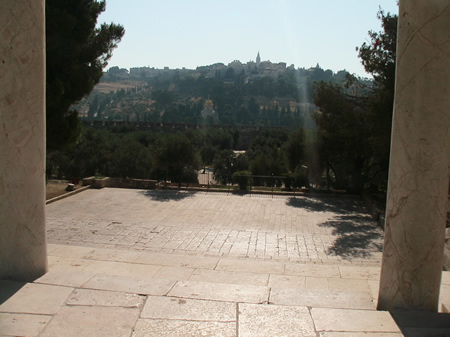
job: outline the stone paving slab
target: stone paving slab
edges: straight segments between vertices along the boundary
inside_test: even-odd
[[[111,249],[100,249],[96,248],[98,249],[93,249],[82,257],[86,258],[84,259],[89,259],[107,261],[124,262],[128,262],[132,263],[142,255],[142,252],[136,251],[123,250]]]
[[[49,285],[16,282],[10,281],[0,281],[0,312],[36,314],[51,315],[56,313],[59,308],[66,300],[69,295],[73,292],[73,288]]]
[[[214,270],[237,272],[247,272],[264,274],[273,273],[284,274],[284,264],[276,262],[269,261],[247,260],[225,259],[221,259]]]
[[[318,289],[278,288],[272,288],[270,294],[269,303],[273,304],[293,306],[304,306],[322,308],[342,308],[357,309],[374,310],[375,307],[369,294],[365,292],[342,291]]]
[[[144,304],[145,296],[133,294],[118,292],[98,290],[84,289],[76,289],[69,297],[66,303],[67,305],[76,306],[74,305],[83,306],[108,306],[112,307],[135,308],[142,308]]]
[[[53,316],[47,315],[16,314],[8,313],[0,313],[0,335],[2,336],[38,336],[46,326],[49,322]]]
[[[201,281],[215,283],[220,283],[241,284],[263,286],[267,286],[269,277],[269,274],[262,274],[246,272],[229,272],[217,270],[196,269],[193,273],[189,278],[190,281]]]
[[[259,305],[243,303],[239,305],[239,337],[269,336],[290,336],[295,337],[299,336],[306,337],[316,337],[314,326],[308,307],[293,307],[295,308],[273,305]]]
[[[95,273],[78,272],[74,272],[70,270],[65,270],[61,268],[53,270],[53,267],[51,270],[41,277],[33,282],[36,283],[46,284],[53,285],[58,285],[72,287],[80,287],[83,285],[93,277],[95,276]]]
[[[332,290],[355,291],[360,291],[370,293],[370,288],[369,284],[367,280],[353,279],[331,278],[329,279],[328,280],[328,289]]]
[[[141,314],[142,319],[143,318],[179,320],[200,321],[232,322],[236,321],[236,303],[228,302],[213,301],[167,297],[149,296]]]
[[[308,277],[306,277],[306,289],[327,289],[329,288],[328,281],[329,283],[328,278]]]
[[[450,285],[450,272],[443,272],[442,274],[441,283],[445,285]]]
[[[300,288],[305,289],[306,287],[306,277],[304,276],[279,275],[275,274],[271,274],[270,277],[269,281],[268,286],[272,288]]]
[[[196,269],[192,268],[182,267],[176,267],[164,266],[153,276],[156,278],[171,280],[177,281],[178,280],[189,280]]]
[[[124,292],[137,294],[156,295],[162,296],[167,294],[174,285],[175,281],[160,279],[155,279],[133,278],[125,276],[96,275],[83,286],[83,288],[90,289],[106,290]]]
[[[155,253],[142,253],[133,263],[154,264],[162,266],[183,267],[195,268],[214,269],[219,261],[219,258],[211,257],[201,257],[197,256],[193,258],[189,256],[165,254]]]
[[[191,281],[179,281],[169,292],[168,296],[195,299],[203,299],[220,301],[233,302],[258,303],[263,303],[268,301],[269,293],[269,287],[240,284],[231,284],[215,283]]]
[[[317,331],[322,332],[326,331],[343,332],[373,332],[384,333],[388,332],[399,333],[401,332],[389,313],[390,312],[379,311],[338,309],[312,308],[311,312]]]
[[[62,257],[76,259],[81,259],[85,258],[88,254],[92,253],[95,249],[91,247],[72,246],[62,245],[52,244],[54,245],[48,245],[48,254],[54,257]]]
[[[344,279],[335,277],[333,278],[324,278],[303,276],[281,275],[272,274],[270,277],[268,285],[272,288],[289,288],[312,289],[324,289],[344,291],[366,292],[371,294],[371,289],[367,280],[351,279]]]
[[[134,329],[132,336],[133,337],[164,336],[169,337],[177,337],[182,336],[184,337],[211,336],[236,337],[236,322],[223,323],[223,322],[196,321],[174,320],[161,320],[139,319]]]
[[[53,271],[58,270],[70,272],[74,273],[78,272],[82,272],[84,268],[85,268],[93,262],[92,260],[88,260],[80,258],[74,258],[55,256],[48,256],[48,264],[49,270]]]
[[[284,273],[287,275],[308,276],[313,277],[326,277],[324,278],[333,277],[340,277],[339,267],[335,265],[318,265],[302,264],[298,263],[296,264],[290,263],[285,264],[285,269]]]
[[[139,309],[135,308],[103,307],[105,306],[64,306],[59,310],[57,314],[46,327],[39,337],[53,337],[57,336],[72,337],[88,336],[105,337],[118,337],[129,336],[132,332],[139,315]]]
[[[122,276],[142,278],[151,278],[157,274],[160,270],[162,266],[152,265],[147,265],[127,263],[120,262],[106,261],[93,261],[83,269],[83,273],[92,273],[110,275]]]
[[[345,266],[339,266],[339,270],[342,278],[347,279],[363,279],[365,280],[370,279],[375,280],[379,280],[380,278],[381,267],[373,267]]]
[[[450,310],[450,285],[444,285],[446,284],[442,285],[441,284],[440,299],[440,306],[447,308],[447,313],[450,313],[449,308]]]

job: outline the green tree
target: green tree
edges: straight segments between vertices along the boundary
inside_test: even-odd
[[[210,165],[212,164],[215,157],[219,151],[218,148],[210,144],[205,144],[200,150],[201,157],[203,166]]]
[[[369,174],[373,182],[373,186],[381,190],[386,190],[387,184],[389,163],[392,117],[394,100],[396,49],[398,17],[389,13],[385,14],[381,9],[378,13],[378,18],[381,20],[383,31],[378,33],[369,31],[370,43],[364,43],[359,49],[359,56],[364,67],[367,72],[373,75],[374,79],[373,91],[368,96],[368,103],[370,131],[369,143],[373,156],[370,165],[370,170]]]
[[[364,186],[364,169],[370,154],[370,150],[368,144],[368,126],[367,111],[364,107],[364,102],[359,99],[348,95],[341,86],[330,83],[321,82],[316,85],[314,100],[319,109],[313,116],[319,128],[322,160],[327,163],[327,170],[331,170],[332,174],[326,174],[330,178],[334,177],[334,179],[329,181],[334,188],[346,190],[357,193],[361,192]]]
[[[168,90],[155,90],[152,94],[153,99],[154,99],[161,105],[165,107],[170,105],[174,102],[175,98],[175,96],[173,92]]]
[[[294,172],[297,166],[306,164],[305,155],[304,156],[305,148],[305,137],[303,129],[299,128],[293,133],[289,137],[288,141],[283,146],[287,162],[287,166],[290,171]]]
[[[46,88],[47,147],[50,150],[60,149],[76,142],[80,134],[81,126],[77,111],[71,108],[73,104],[78,102],[92,91],[94,85],[98,83],[103,73],[103,69],[112,55],[112,51],[121,39],[125,32],[123,27],[113,23],[96,26],[98,16],[105,10],[106,4],[104,0],[99,1],[91,0],[46,0],[46,53],[47,57],[46,68]]]
[[[155,143],[154,161],[155,175],[160,179],[169,180],[180,184],[183,182],[198,182],[197,174],[200,164],[199,156],[196,149],[188,138],[183,134],[170,134],[164,135]]]
[[[118,144],[114,151],[114,155],[112,156],[111,175],[112,177],[146,179],[150,178],[152,163],[149,148],[142,144],[135,133],[129,133],[117,140]]]
[[[376,33],[369,31],[370,43],[364,43],[359,50],[359,56],[366,71],[373,75],[374,79],[372,86],[368,87],[356,78],[348,77],[348,82],[345,87],[337,84],[320,82],[315,87],[314,102],[320,109],[314,114],[314,118],[319,128],[321,155],[321,164],[326,163],[328,181],[336,188],[359,192],[370,185],[384,191],[386,185],[388,168],[395,79],[395,70],[397,17],[379,10],[378,17],[382,22],[383,32]]]
[[[78,177],[99,176],[109,176],[110,174],[111,163],[117,143],[115,135],[105,130],[97,130],[90,128],[83,132],[79,143],[75,147],[73,154],[73,165],[74,169],[78,174],[73,175]]]
[[[273,186],[274,184],[277,186],[281,186],[282,182],[280,178],[273,178],[273,176],[278,177],[287,172],[286,171],[283,159],[283,154],[281,150],[277,148],[271,148],[265,147],[262,152],[258,152],[254,158],[250,160],[249,164],[250,170],[254,176],[267,176],[263,178],[259,177],[255,177],[253,180],[255,185],[266,186]]]
[[[368,73],[372,74],[377,85],[387,86],[393,90],[395,83],[396,41],[397,43],[397,31],[398,17],[389,13],[386,14],[381,8],[377,14],[378,19],[381,20],[383,31],[379,32],[369,31],[370,42],[364,42],[361,47],[356,49],[359,51],[358,55],[365,69]]]
[[[220,130],[222,129],[217,130],[209,129],[206,133],[206,138],[205,140],[207,144],[210,144],[216,147],[220,150],[224,150],[228,149],[231,150],[233,149],[234,141],[233,135],[230,131],[226,130]]]
[[[213,171],[215,180],[221,184],[225,184],[232,183],[232,175],[236,170],[235,160],[235,156],[233,151],[228,149],[229,150],[223,150],[218,153],[215,158],[213,162]]]
[[[266,130],[259,133],[257,137],[252,142],[247,152],[249,160],[249,168],[253,175],[267,176],[266,178],[256,177],[253,178],[254,185],[267,186],[272,186],[274,182],[278,187],[281,183],[281,180],[273,179],[271,175],[280,176],[287,171],[284,165],[284,154],[281,148],[288,138],[288,133],[284,130]]]

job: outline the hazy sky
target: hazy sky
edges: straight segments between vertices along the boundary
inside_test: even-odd
[[[223,1],[206,0],[107,0],[106,11],[99,17],[99,23],[112,22],[122,24],[127,32],[115,52],[107,67],[118,66],[122,68],[145,66],[195,69],[197,66],[208,65],[220,62],[227,64],[237,59],[244,63],[255,59],[259,50],[262,61],[281,62],[307,68],[319,63],[322,68],[337,71],[344,69],[359,76],[368,77],[359,61],[355,48],[368,40],[368,30],[381,31],[381,26],[377,14],[379,6],[387,12],[398,14],[397,0],[229,0]]]

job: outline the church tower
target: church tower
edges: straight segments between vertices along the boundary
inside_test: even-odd
[[[256,66],[259,67],[261,60],[259,50],[256,58]]]

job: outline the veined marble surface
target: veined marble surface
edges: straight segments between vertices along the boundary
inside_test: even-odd
[[[400,1],[397,55],[397,65],[396,84],[387,207],[385,239],[379,301],[379,309],[390,310],[398,307],[421,309],[437,311],[443,259],[444,233],[447,214],[447,196],[449,165],[450,109],[450,2],[446,0],[426,1],[416,0]]]
[[[1,1],[0,6],[0,160],[0,278],[11,278],[17,280],[32,280],[43,274],[47,269],[45,222],[45,65],[44,0],[18,0],[16,1]]]

